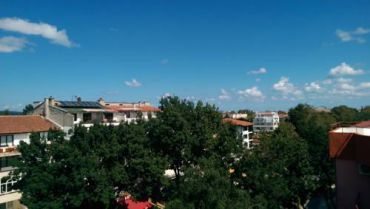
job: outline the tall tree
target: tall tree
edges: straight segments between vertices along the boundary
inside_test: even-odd
[[[354,122],[358,120],[358,116],[359,112],[357,109],[353,108],[343,105],[339,106],[338,106],[331,109],[331,112],[338,122]]]
[[[306,141],[300,138],[295,131],[293,126],[289,124],[282,124],[273,135],[265,135],[261,140],[260,145],[251,151],[246,153],[239,162],[233,177],[240,187],[250,192],[252,199],[256,198],[265,203],[265,208],[296,208],[300,207],[309,199],[310,195],[315,187],[314,180],[313,170],[310,163],[308,148]]]
[[[158,113],[157,118],[152,121],[149,134],[151,139],[152,145],[154,149],[168,160],[169,168],[174,170],[177,184],[179,184],[179,179],[181,178],[181,174],[187,167],[196,166],[203,157],[214,155],[219,157],[224,165],[227,165],[226,161],[241,151],[241,140],[238,141],[234,130],[222,123],[222,118],[221,114],[216,107],[200,102],[196,104],[185,100],[181,100],[177,97],[168,97],[160,100],[160,107],[162,111]]]
[[[185,172],[186,181],[182,181],[178,189],[173,196],[170,201],[166,204],[166,208],[171,209],[221,209],[238,208],[242,209],[253,208],[252,202],[247,192],[237,188],[230,179],[227,170],[217,167],[218,163],[214,164],[211,159],[203,160],[200,166],[196,168],[188,168]]]
[[[320,112],[316,111],[313,107],[306,104],[300,104],[295,107],[289,110],[289,116],[290,120],[294,125],[298,134],[307,142],[310,159],[310,162],[314,169],[315,175],[318,180],[317,185],[318,186],[316,192],[318,195],[322,195],[326,196],[327,200],[332,200],[330,198],[333,194],[332,186],[335,182],[335,169],[333,161],[329,159],[328,146],[329,143],[328,138],[328,133],[330,130],[332,124],[336,122],[335,118],[329,113],[325,112]]]

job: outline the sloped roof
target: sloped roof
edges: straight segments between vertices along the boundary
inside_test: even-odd
[[[90,101],[58,101],[58,105],[57,106],[64,108],[102,108],[102,106],[98,103],[100,102]]]
[[[370,128],[370,119],[369,121],[365,121],[355,124],[355,127],[364,128]]]
[[[54,124],[40,116],[32,115],[28,115],[26,116],[0,116],[0,134],[11,134],[22,133],[41,132],[45,132],[51,129],[55,129],[57,128]]]
[[[240,120],[229,118],[225,118],[224,117],[223,122],[233,124],[231,125],[240,126],[246,127],[254,125],[253,124],[253,123],[246,121]]]

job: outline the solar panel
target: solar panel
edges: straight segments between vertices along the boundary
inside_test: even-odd
[[[60,105],[58,106],[65,108],[101,108],[101,106],[98,102],[90,101],[83,101],[79,102],[75,101],[59,101]]]

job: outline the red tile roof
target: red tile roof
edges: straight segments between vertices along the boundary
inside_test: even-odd
[[[355,124],[355,127],[364,128],[370,128],[370,119],[369,121],[365,121]]]
[[[120,201],[119,199],[119,204],[123,205],[127,207],[127,209],[147,209],[152,208],[153,205],[148,201],[136,201],[130,197],[123,197]]]
[[[41,132],[45,132],[51,129],[56,129],[56,127],[54,124],[40,116],[0,116],[0,134],[11,134],[20,133]]]
[[[246,127],[254,125],[253,124],[253,123],[246,121],[240,120],[229,118],[225,118],[224,117],[223,122],[232,124],[233,125],[238,126],[242,126]]]

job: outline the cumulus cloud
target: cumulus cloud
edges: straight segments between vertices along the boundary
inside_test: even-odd
[[[257,70],[255,70],[249,71],[249,74],[259,75],[260,74],[266,74],[267,73],[267,69],[262,67],[263,68],[261,68]]]
[[[134,88],[141,87],[142,85],[140,82],[135,79],[130,80],[132,81],[125,81],[126,86]]]
[[[319,83],[315,82],[310,82],[312,83],[305,84],[305,87],[304,88],[306,92],[308,92],[317,93],[322,91],[322,88]]]
[[[0,29],[7,31],[21,33],[27,35],[36,35],[40,36],[49,40],[53,43],[67,47],[72,47],[76,45],[72,43],[68,37],[66,30],[62,29],[63,30],[59,30],[56,26],[41,22],[37,23],[31,22],[29,20],[17,18],[1,18],[0,21]]]
[[[258,88],[259,87],[253,86],[255,87],[244,89],[246,90],[239,90],[237,93],[241,96],[245,98],[254,100],[259,101],[260,101],[264,100],[265,96],[263,94]]]
[[[364,74],[364,71],[361,69],[357,69],[357,70],[352,67],[344,62],[339,65],[335,67],[330,70],[330,75],[335,76],[353,75],[359,75]]]
[[[336,34],[339,39],[343,42],[351,42],[351,41],[359,43],[365,43],[366,41],[366,40],[363,36],[370,33],[370,29],[366,28],[359,27],[355,30],[351,31],[339,30],[341,29],[336,30]]]
[[[366,90],[370,89],[370,82],[363,82],[358,84],[354,83],[352,79],[349,79],[339,78],[335,80],[335,82],[332,87],[331,91],[329,93],[334,95],[349,96],[368,96],[369,94],[368,90],[367,92]]]
[[[231,95],[230,94],[227,90],[223,89],[221,89],[221,93],[218,97],[219,100],[224,100],[222,101],[229,100],[231,99]]]
[[[364,83],[360,83],[358,87],[360,89],[370,89],[370,82],[362,82]]]
[[[18,38],[11,36],[6,36],[8,37],[4,37],[0,38],[0,53],[9,53],[13,52],[20,51],[26,47],[27,43],[28,43],[26,39],[22,38]]]
[[[302,91],[298,89],[295,85],[289,82],[289,78],[285,77],[281,77],[279,81],[273,85],[273,89],[281,93],[284,97],[284,99],[294,99],[302,96]],[[294,96],[290,98],[289,97],[289,96]]]

